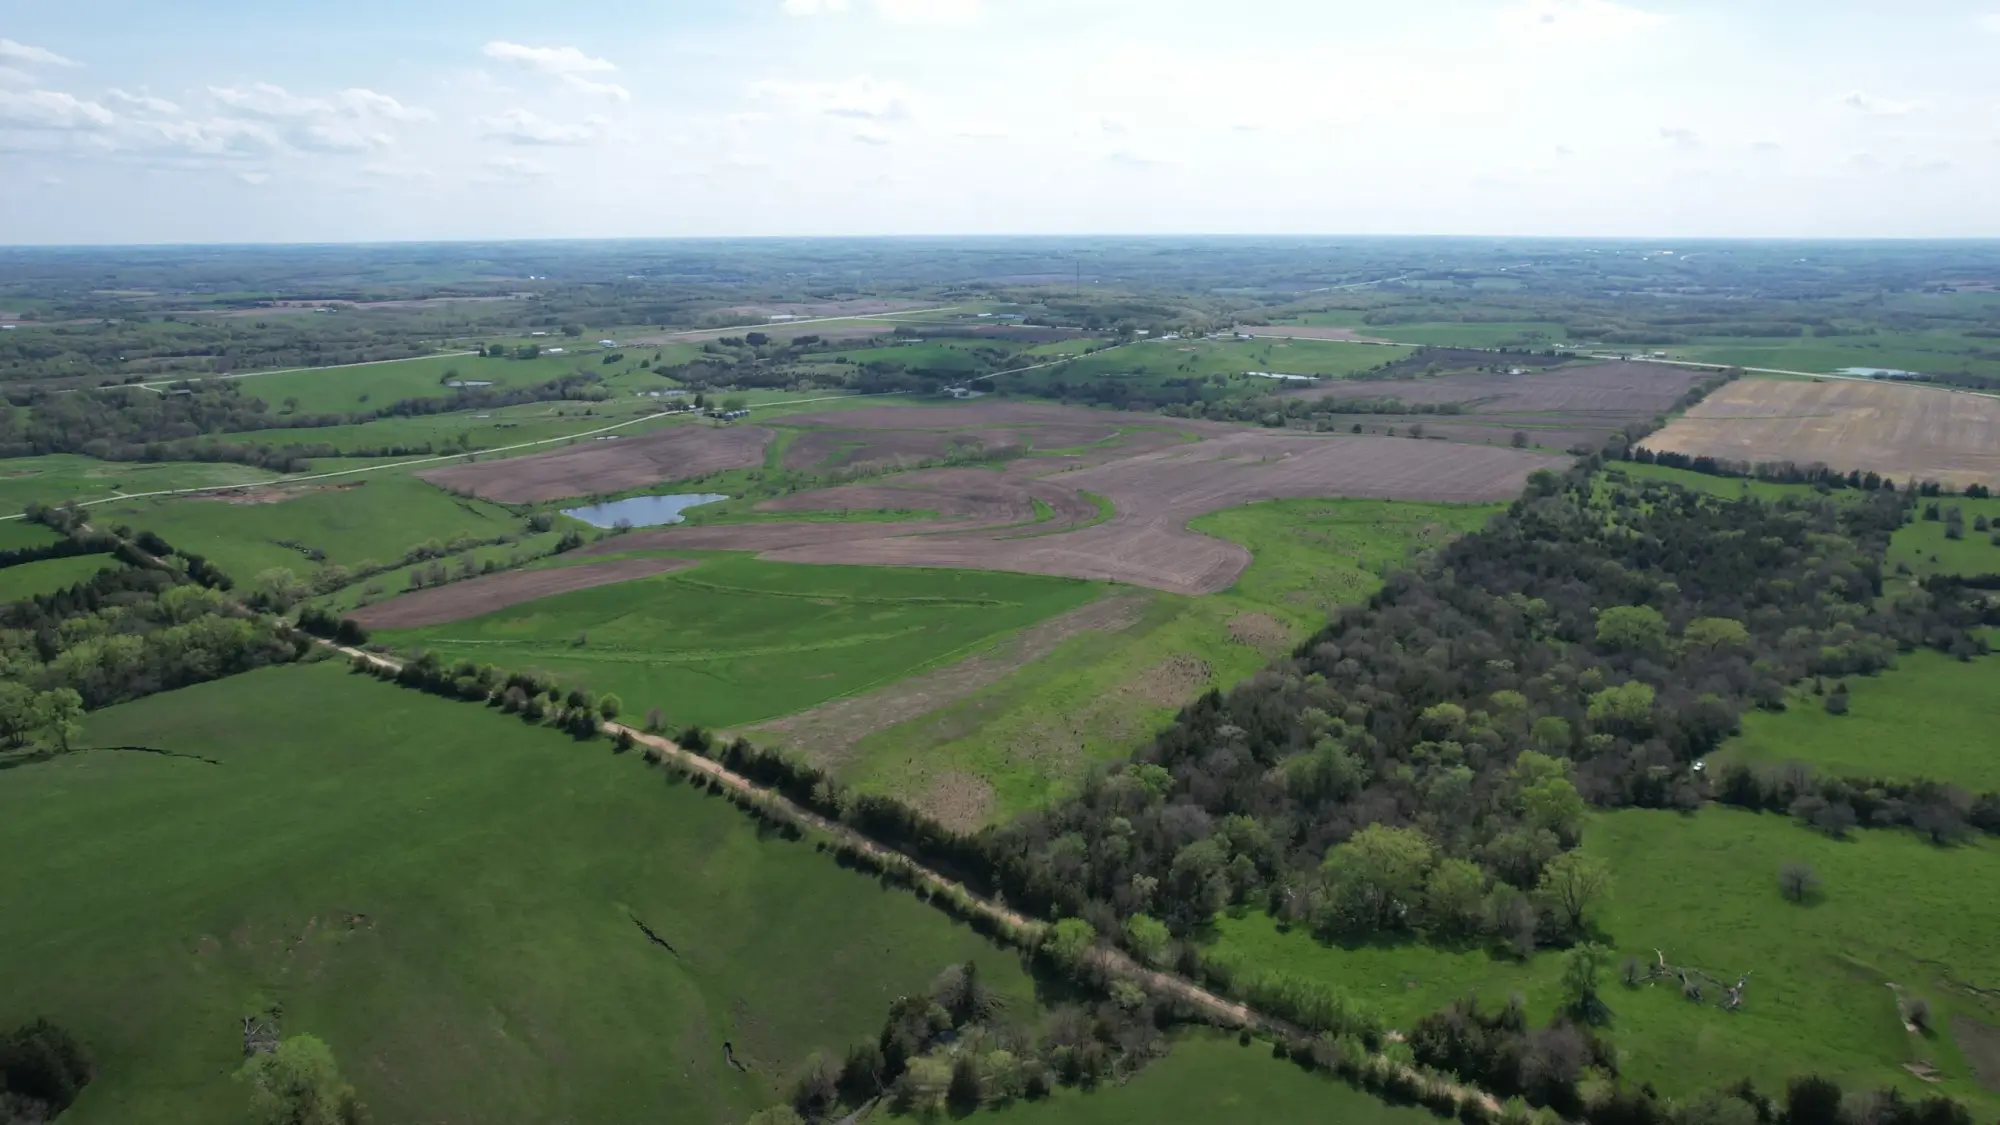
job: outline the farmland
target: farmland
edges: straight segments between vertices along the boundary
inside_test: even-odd
[[[775,717],[906,676],[996,637],[1084,604],[1100,594],[1094,584],[1050,578],[938,570],[905,571],[886,581],[883,572],[868,568],[781,565],[737,557],[716,557],[690,569],[541,598],[469,620],[382,636],[396,645],[421,645],[451,659],[469,658],[512,668],[539,667],[570,683],[618,694],[633,715],[658,706],[673,725],[729,726]],[[636,536],[611,539],[601,546],[622,547]]]
[[[0,871],[0,964],[35,967],[0,990],[0,1023],[53,1011],[91,1043],[101,1071],[65,1123],[238,1121],[244,1093],[227,1075],[242,1060],[242,1017],[281,1006],[283,1031],[324,1037],[381,1120],[425,1120],[442,1105],[485,1121],[634,1120],[661,1118],[732,1125],[776,1097],[803,1055],[872,1035],[893,996],[924,987],[941,965],[974,956],[1025,1017],[1033,1009],[1027,982],[1010,958],[912,898],[846,871],[805,845],[758,833],[735,809],[620,758],[511,719],[398,690],[328,665],[271,669],[94,714],[86,742],[153,746],[185,757],[100,750],[0,772],[0,836],[11,859]],[[649,942],[635,918],[673,945],[672,952]]]
[[[2000,400],[1939,389],[1852,380],[1806,382],[1742,379],[1714,394],[1644,443],[1651,450],[1744,463],[1791,461],[1801,466],[1823,464],[1839,471],[1875,471],[1898,480],[1934,480],[1956,487],[2000,482]]]
[[[1068,628],[1041,636],[1043,626],[921,677],[837,701],[752,730],[752,738],[792,747],[856,785],[908,799],[957,827],[970,827],[1044,805],[1087,767],[1129,752],[1177,709],[1211,686],[1225,686],[1250,673],[1341,605],[1357,604],[1380,586],[1382,574],[1486,521],[1494,506],[1365,501],[1291,500],[1227,509],[1199,518],[1193,527],[1248,549],[1253,563],[1229,591],[1198,598],[1163,594],[1118,596],[1098,603],[1088,629]]]

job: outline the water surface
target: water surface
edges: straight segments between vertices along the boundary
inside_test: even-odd
[[[564,514],[601,528],[611,528],[622,522],[634,527],[646,527],[682,523],[684,510],[700,505],[728,499],[724,494],[670,494],[632,497],[606,503],[564,510]]]

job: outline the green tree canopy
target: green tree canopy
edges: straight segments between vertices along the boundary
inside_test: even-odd
[[[359,1125],[366,1117],[352,1087],[341,1078],[331,1047],[312,1035],[298,1035],[285,1038],[272,1053],[253,1055],[237,1072],[237,1078],[251,1086],[251,1115],[259,1125]]]
[[[1392,928],[1410,909],[1418,905],[1424,881],[1436,859],[1435,845],[1421,830],[1376,824],[1365,827],[1349,840],[1330,849],[1320,871],[1333,908],[1353,920],[1377,928]]]
[[[1546,864],[1537,887],[1537,893],[1547,907],[1567,924],[1572,932],[1581,933],[1586,925],[1588,909],[1609,894],[1612,886],[1611,871],[1604,860],[1573,850],[1558,854]]]
[[[1599,645],[1622,651],[1655,652],[1665,649],[1669,635],[1667,623],[1658,610],[1648,606],[1616,606],[1598,613],[1596,636]]]

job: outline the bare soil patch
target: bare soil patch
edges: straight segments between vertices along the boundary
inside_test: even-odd
[[[751,468],[762,464],[764,450],[774,433],[756,426],[713,427],[696,423],[679,425],[614,441],[584,442],[556,450],[500,460],[454,465],[421,471],[416,476],[447,488],[468,490],[480,498],[506,503],[526,503],[618,492],[729,469]]]
[[[1031,520],[1034,514],[1027,485],[998,473],[974,467],[927,470],[899,475],[879,483],[848,485],[799,493],[762,502],[756,506],[759,511],[931,511],[946,519],[977,520],[981,526]]]
[[[1154,706],[1182,706],[1197,697],[1208,685],[1214,671],[1209,664],[1191,655],[1176,653],[1119,688],[1121,694]]]
[[[1101,599],[1018,632],[991,649],[871,692],[833,700],[798,714],[751,728],[756,740],[795,748],[824,768],[836,769],[850,759],[855,745],[873,732],[926,715],[993,683],[1026,664],[1045,657],[1066,639],[1086,631],[1118,631],[1132,626],[1143,611],[1145,598],[1129,594]]]
[[[1210,511],[1270,499],[1334,496],[1471,502],[1509,499],[1519,493],[1532,471],[1566,465],[1563,457],[1498,447],[1363,436],[1316,435],[1223,427],[1221,436],[1188,443],[1166,435],[1155,449],[1105,448],[1088,457],[1018,460],[998,474],[985,470],[942,470],[896,478],[893,482],[784,497],[787,508],[878,506],[895,497],[865,489],[894,487],[938,490],[919,507],[955,515],[951,520],[864,524],[831,523],[719,525],[638,532],[588,550],[600,553],[646,548],[754,550],[779,561],[988,569],[1116,581],[1190,595],[1228,589],[1251,561],[1246,548],[1191,531],[1187,522]],[[1018,528],[1037,497],[1057,510],[1056,520]],[[1111,500],[1115,514],[1105,522],[1087,492]]]
[[[2000,485],[2000,399],[1939,389],[1853,380],[1795,381],[1741,379],[1721,389],[1642,444],[1651,450],[1751,464],[1788,461],[1801,466],[1824,465],[1841,472],[1874,471],[1898,479],[1935,480],[1957,488],[1972,484]]]
[[[1965,1016],[1954,1016],[1951,1022],[1952,1034],[1977,1082],[1983,1089],[2000,1094],[2000,1028]]]
[[[1231,641],[1266,651],[1280,650],[1290,643],[1290,632],[1282,623],[1266,614],[1256,613],[1243,613],[1229,620],[1226,625]]]
[[[945,771],[935,777],[916,801],[917,807],[948,828],[961,833],[969,834],[984,826],[992,812],[996,795],[995,787],[983,777],[962,771]]]
[[[367,628],[413,628],[459,621],[545,597],[686,568],[694,565],[691,560],[654,557],[540,569],[503,572],[407,593],[354,611],[349,616]]]

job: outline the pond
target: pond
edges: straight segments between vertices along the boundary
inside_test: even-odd
[[[612,528],[623,522],[635,527],[658,526],[683,522],[683,512],[692,507],[728,499],[724,494],[674,494],[640,496],[594,505],[564,510],[564,514],[601,528]]]

